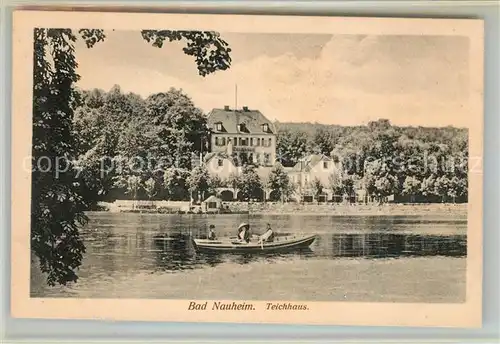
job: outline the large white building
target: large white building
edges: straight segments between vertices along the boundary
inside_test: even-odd
[[[262,198],[272,199],[272,191],[266,188],[267,181],[269,174],[276,163],[276,137],[277,131],[275,125],[270,121],[258,110],[252,110],[247,107],[240,109],[233,109],[226,107],[213,109],[208,115],[207,123],[211,133],[209,152],[203,157],[203,161],[212,176],[216,176],[229,186],[220,189],[218,193],[221,198],[226,201],[238,199],[238,191],[227,184],[232,175],[239,175],[244,164],[252,164],[256,166],[256,170],[263,184]],[[314,199],[311,184],[316,178],[324,185],[324,193],[321,200],[325,201],[332,196],[329,187],[331,175],[340,175],[341,167],[329,157],[321,154],[313,154],[303,158],[294,166],[285,169],[296,189],[296,194],[291,197],[297,201]]]
[[[213,109],[208,115],[207,123],[211,132],[210,149],[211,153],[224,153],[231,157],[240,165],[250,163],[259,166],[272,166],[276,158],[276,130],[274,124],[270,121],[258,110],[252,110],[245,106],[241,109],[230,109],[228,105],[221,109]]]

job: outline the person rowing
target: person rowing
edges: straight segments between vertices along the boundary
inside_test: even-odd
[[[251,234],[250,225],[247,223],[242,223],[238,228],[238,238],[239,240],[247,242],[247,243],[250,242]]]
[[[273,242],[275,236],[270,224],[268,223],[266,228],[266,232],[259,237],[259,243],[268,242]]]
[[[216,240],[215,227],[212,223],[209,227],[209,231],[208,240]]]

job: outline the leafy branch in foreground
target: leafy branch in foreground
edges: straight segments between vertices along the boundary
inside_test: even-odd
[[[31,250],[38,259],[42,271],[47,274],[48,285],[63,284],[77,280],[76,270],[81,264],[85,248],[78,229],[88,221],[84,213],[92,201],[87,196],[85,180],[79,176],[72,161],[76,160],[78,144],[73,125],[74,112],[81,102],[80,95],[75,88],[75,84],[80,78],[76,71],[78,64],[75,57],[75,46],[78,36],[70,29],[36,28],[34,32],[33,139],[32,155],[33,159],[31,218]],[[152,30],[144,30],[140,33],[144,39],[156,47],[162,47],[164,41],[186,41],[186,45],[183,49],[184,53],[194,57],[200,75],[205,76],[218,70],[227,70],[231,65],[230,50],[227,43],[216,32]],[[105,40],[106,36],[103,30],[83,28],[77,32],[88,48]],[[62,159],[66,162],[64,168],[55,169]]]

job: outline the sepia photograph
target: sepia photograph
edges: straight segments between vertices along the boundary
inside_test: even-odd
[[[189,15],[170,15],[170,20],[135,14],[142,22],[132,24],[115,13],[112,22],[92,12],[87,22],[75,13],[74,23],[60,13],[33,12],[18,16],[19,35],[31,35],[31,41],[22,44],[22,61],[29,61],[30,70],[18,62],[22,75],[31,76],[16,94],[24,99],[21,148],[31,136],[27,155],[18,155],[17,172],[28,193],[19,192],[28,211],[18,215],[27,226],[24,243],[12,236],[29,267],[24,271],[26,299],[58,303],[50,312],[54,317],[68,300],[142,300],[175,301],[185,315],[216,322],[221,310],[238,322],[241,313],[280,313],[281,321],[306,319],[316,304],[342,304],[343,309],[359,304],[404,305],[464,306],[457,324],[467,322],[468,300],[475,299],[469,322],[480,320],[482,176],[482,22],[473,20],[428,20],[428,30],[410,19],[396,21],[360,19],[358,29],[337,18],[318,18],[318,30],[306,30],[308,19],[290,18],[280,26],[258,16],[214,16],[198,26]],[[265,322],[266,316],[249,318]],[[268,322],[280,322],[273,314]],[[31,15],[36,24],[27,24]],[[397,311],[388,318],[398,319]],[[324,312],[335,312],[335,305]]]

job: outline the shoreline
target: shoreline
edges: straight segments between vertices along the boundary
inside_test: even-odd
[[[281,215],[312,216],[442,216],[453,217],[451,216],[467,217],[467,203],[457,204],[399,204],[389,203],[381,205],[375,204],[357,204],[353,205],[347,204],[294,204],[290,203],[284,204],[277,203],[253,204],[249,206],[245,203],[233,202],[235,203],[228,203],[229,212],[213,213],[204,213],[196,214],[179,212],[179,207],[172,204],[168,207],[163,207],[156,209],[147,209],[133,210],[131,206],[122,205],[118,206],[113,203],[101,203],[102,210],[88,211],[94,213],[108,212],[113,213],[126,213],[164,215],[200,215],[212,217],[228,215],[264,215],[277,216]]]

